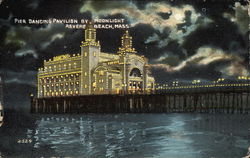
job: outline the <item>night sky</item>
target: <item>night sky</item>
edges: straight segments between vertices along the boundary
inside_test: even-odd
[[[61,19],[70,18],[84,19],[101,18],[124,18],[127,24],[131,24],[130,33],[133,37],[133,45],[139,54],[147,57],[151,66],[152,75],[156,78],[156,82],[161,83],[171,82],[176,79],[183,82],[188,82],[198,78],[203,82],[208,82],[213,81],[221,77],[233,79],[240,75],[249,76],[248,58],[249,38],[249,19],[246,1],[232,0],[176,0],[154,1],[104,1],[60,0],[0,0],[0,71],[4,81],[4,100],[6,107],[29,108],[29,93],[36,93],[36,81],[37,69],[42,66],[42,62],[54,56],[67,53],[72,54],[80,53],[80,42],[84,40],[84,31],[81,29],[68,29],[62,24],[48,24],[38,25],[20,24],[14,23],[14,18],[25,19],[40,19],[57,18]],[[101,44],[101,48],[102,52],[116,53],[121,43],[120,38],[125,29],[99,29],[97,32],[97,38]]]

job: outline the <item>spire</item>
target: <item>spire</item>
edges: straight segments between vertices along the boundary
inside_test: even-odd
[[[89,41],[96,42],[96,29],[95,29],[92,21],[91,20],[87,22],[85,32],[85,41]]]
[[[132,38],[129,34],[128,30],[127,29],[122,37],[122,47],[125,48],[131,48],[132,46]]]
[[[121,47],[119,48],[119,52],[117,53],[122,53],[127,52],[134,53],[136,52],[134,48],[132,46],[132,38],[129,34],[129,32],[130,31],[126,30],[121,39]]]
[[[89,20],[88,21],[85,28],[85,40],[83,41],[82,42],[81,48],[83,46],[88,46],[90,45],[95,46],[100,46],[99,41],[96,41],[96,28],[95,30],[93,21]]]

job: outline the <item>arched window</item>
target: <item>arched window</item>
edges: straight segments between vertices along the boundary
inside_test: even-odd
[[[130,76],[135,77],[141,77],[142,75],[139,69],[137,68],[133,68],[130,73]]]

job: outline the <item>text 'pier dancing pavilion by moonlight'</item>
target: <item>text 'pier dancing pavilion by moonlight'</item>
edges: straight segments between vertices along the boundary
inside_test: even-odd
[[[154,90],[155,80],[150,74],[148,62],[144,56],[137,55],[136,51],[132,46],[132,38],[127,30],[121,38],[121,46],[116,54],[107,53],[101,52],[101,47],[99,41],[96,41],[96,30],[92,22],[89,22],[86,27],[85,32],[85,41],[82,41],[81,47],[81,51],[79,54],[75,55],[66,54],[53,57],[53,59],[45,60],[43,68],[39,68],[38,75],[38,97],[68,96],[100,94],[118,94],[122,93],[126,94],[137,93],[150,93]]]

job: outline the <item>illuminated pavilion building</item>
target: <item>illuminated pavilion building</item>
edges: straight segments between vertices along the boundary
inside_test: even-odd
[[[136,51],[132,46],[132,38],[127,30],[121,39],[121,46],[116,54],[113,54],[101,52],[100,42],[96,40],[96,30],[91,22],[89,22],[85,30],[85,41],[82,41],[81,48],[81,53],[72,55],[68,54],[57,56],[44,62],[44,68],[39,68],[38,75],[38,97],[68,96],[100,94],[113,94],[150,93],[154,90],[154,78],[150,76],[148,61],[144,56],[137,55]]]

